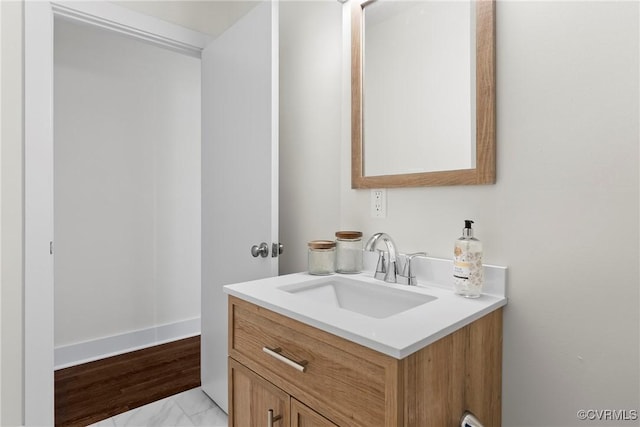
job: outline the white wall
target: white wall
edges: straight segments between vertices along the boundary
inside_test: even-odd
[[[639,11],[637,2],[499,2],[497,6],[497,110],[498,176],[496,185],[399,189],[388,189],[387,219],[372,219],[369,215],[369,190],[350,190],[349,95],[349,64],[344,64],[341,82],[326,69],[291,63],[289,73],[305,79],[307,90],[318,81],[333,80],[329,88],[342,84],[342,140],[339,156],[322,163],[323,168],[341,161],[340,182],[314,173],[318,160],[310,155],[296,157],[295,170],[284,165],[280,174],[301,190],[281,200],[281,230],[297,240],[286,242],[292,250],[281,260],[287,272],[306,270],[304,232],[322,223],[323,238],[338,228],[359,228],[367,235],[377,231],[389,232],[403,252],[425,250],[434,256],[448,258],[467,217],[476,220],[476,235],[484,241],[486,262],[509,266],[509,303],[504,316],[503,426],[571,426],[586,425],[575,416],[578,409],[636,409],[639,405],[639,186]],[[314,140],[300,138],[280,148],[282,158],[313,152],[316,141],[333,142],[336,119],[332,117],[313,133]],[[293,107],[299,123],[319,121],[316,98],[301,97]],[[339,194],[340,221],[332,224],[333,211],[323,212],[305,188],[316,194]],[[296,49],[324,57],[329,45],[318,46],[306,31],[299,36]],[[327,31],[338,32],[335,17],[318,15]],[[617,423],[596,422],[592,425],[622,425]],[[320,6],[309,5],[310,16]],[[282,19],[282,25],[298,25]]]
[[[55,343],[57,347],[195,318],[200,316],[200,60],[114,33],[56,19],[54,39],[55,112],[54,157],[55,283]]]
[[[24,222],[23,197],[23,93],[22,36],[23,24],[23,3],[17,1],[13,2],[1,1],[2,16],[0,25],[2,66],[1,77],[1,117],[0,136],[1,140],[0,189],[1,248],[0,269],[1,291],[0,295],[1,331],[0,377],[2,382],[0,390],[2,414],[0,425],[18,425],[22,423],[23,413],[23,330],[22,326],[23,312],[23,226]]]
[[[337,1],[280,2],[280,221],[280,241],[286,246],[280,260],[280,274],[306,270],[307,241],[317,239],[333,239],[339,221],[339,206],[341,123],[341,66],[342,56],[341,24],[342,7]]]

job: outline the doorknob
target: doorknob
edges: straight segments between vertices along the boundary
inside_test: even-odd
[[[269,252],[269,248],[266,242],[262,242],[259,247],[258,245],[253,245],[251,248],[251,253],[253,257],[257,257],[259,256],[264,257],[262,258],[267,257]]]

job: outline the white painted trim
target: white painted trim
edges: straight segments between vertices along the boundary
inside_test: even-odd
[[[279,239],[279,221],[277,220],[279,212],[279,208],[278,203],[272,203],[279,200],[279,133],[280,135],[279,123],[280,111],[279,106],[280,90],[279,81],[280,77],[279,66],[279,56],[280,42],[279,38],[280,4],[277,0],[271,3],[271,98],[271,175],[271,190],[272,194],[271,213],[271,242],[280,244]],[[276,277],[279,273],[279,262],[273,262],[271,265],[271,275]]]
[[[53,288],[53,258],[50,253],[50,243],[53,239],[53,16],[48,2],[26,1],[24,8],[24,124],[24,278],[24,425],[54,425],[54,405],[53,394],[54,380],[53,371],[54,321]]]
[[[4,387],[2,380],[2,370],[0,365],[0,422],[2,419],[2,390]],[[3,87],[2,78],[2,58],[3,54],[0,54],[0,101],[2,98],[2,85]],[[2,240],[2,210],[0,207],[0,243]],[[2,127],[2,102],[0,102],[0,130]],[[0,27],[2,24],[2,5],[0,5]],[[0,170],[2,163],[2,151],[0,148]],[[0,244],[0,260],[2,260],[2,244]],[[0,46],[2,46],[2,32],[0,29]],[[2,341],[0,338],[0,355],[2,355]],[[2,277],[2,262],[0,262],[0,277]],[[2,188],[2,178],[0,173],[0,188]],[[2,315],[1,304],[0,305],[0,319],[2,319]],[[0,206],[2,203],[2,199],[0,196]],[[2,138],[0,135],[0,142]]]
[[[149,347],[199,335],[201,330],[200,317],[173,323],[139,330],[69,345],[57,347],[55,349],[55,370],[93,361]]]
[[[151,42],[166,48],[199,58],[204,47],[213,40],[212,36],[185,28],[111,3],[98,1],[90,2],[60,1],[51,1],[51,7],[56,17],[85,23]]]

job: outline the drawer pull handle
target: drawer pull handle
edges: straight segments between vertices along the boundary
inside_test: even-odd
[[[268,412],[267,426],[269,427],[273,427],[274,422],[281,420],[282,416],[280,415],[278,415],[274,417],[274,411],[271,409],[269,409]]]
[[[301,372],[306,372],[306,366],[308,362],[305,360],[298,362],[292,360],[280,354],[282,350],[280,347],[272,349],[267,347],[263,347],[263,351],[271,356],[292,367]]]

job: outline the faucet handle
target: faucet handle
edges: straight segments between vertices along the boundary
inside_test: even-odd
[[[411,263],[414,257],[426,257],[428,253],[424,252],[415,252],[417,253],[406,254],[405,256],[406,260],[403,269],[402,274],[400,274],[400,279],[401,283],[406,285],[415,286],[417,283],[415,275],[412,270]]]
[[[379,252],[379,256],[374,276],[377,279],[384,280],[387,271],[386,266],[385,251],[381,250],[376,250]]]

